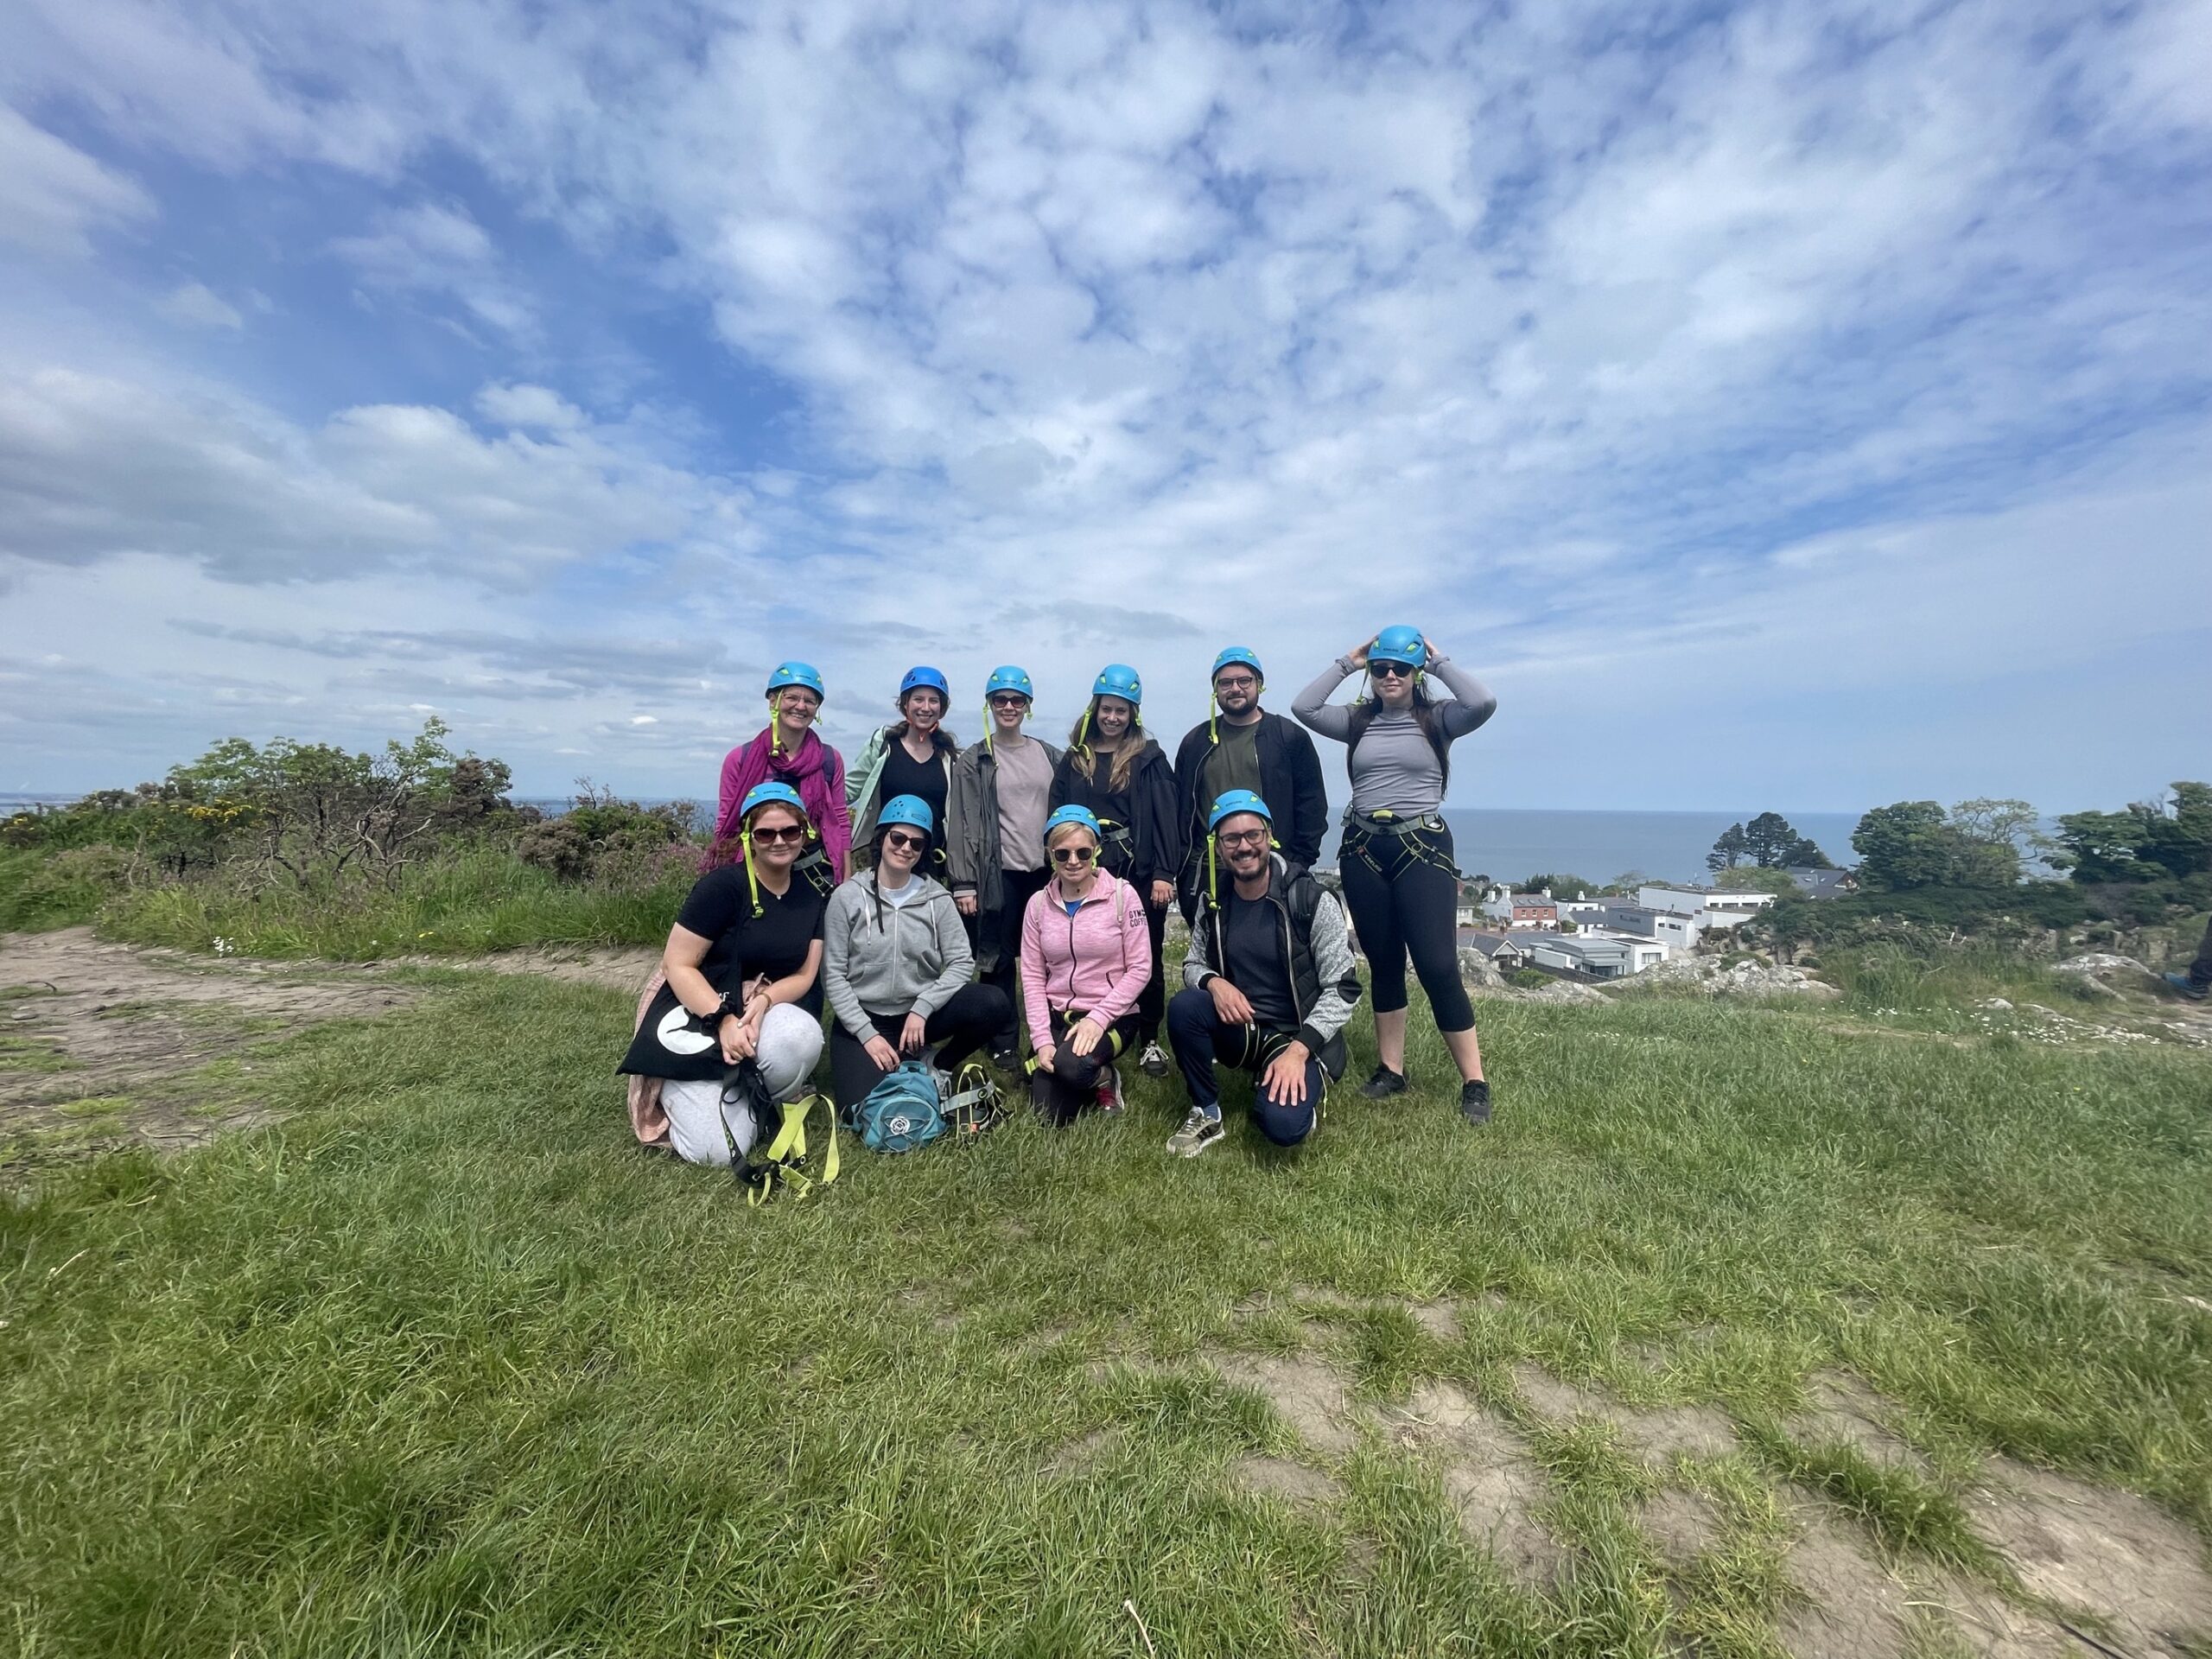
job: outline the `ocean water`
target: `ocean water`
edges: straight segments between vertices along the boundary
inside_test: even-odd
[[[1603,885],[1630,870],[1664,880],[1710,880],[1704,860],[1716,840],[1732,823],[1746,822],[1763,809],[1702,811],[1567,811],[1447,807],[1444,815],[1452,831],[1457,861],[1463,871],[1514,883],[1535,873],[1571,874]],[[1849,840],[1859,817],[1858,813],[1783,812],[1795,829],[1815,842],[1839,866],[1858,861]]]
[[[1761,809],[1700,811],[1610,811],[1446,808],[1445,815],[1452,830],[1457,860],[1462,870],[1512,882],[1538,872],[1570,874],[1602,884],[1631,869],[1660,880],[1706,879],[1705,857],[1717,837],[1732,823],[1746,822]],[[1810,836],[1839,865],[1856,862],[1849,838],[1859,816],[1853,813],[1783,813],[1800,833]],[[0,795],[0,816],[33,803],[57,804],[68,797]],[[550,813],[566,809],[566,800],[528,801]],[[1324,846],[1323,862],[1336,861],[1334,830]]]

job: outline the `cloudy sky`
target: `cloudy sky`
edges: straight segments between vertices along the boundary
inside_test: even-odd
[[[497,0],[19,0],[0,10],[0,791],[128,784],[228,734],[381,741],[435,713],[537,795],[585,775],[645,794],[706,795],[722,750],[759,727],[766,667],[797,655],[828,676],[827,731],[850,751],[915,661],[951,674],[964,736],[991,664],[1024,662],[1063,728],[1106,660],[1137,664],[1169,741],[1204,712],[1204,667],[1223,643],[1258,648],[1278,707],[1334,653],[1389,622],[1415,621],[1499,693],[1498,717],[1459,751],[1460,805],[1852,809],[1902,797],[2024,794],[2049,810],[2118,803],[2212,766],[2212,4],[2204,0],[1474,5],[579,4]]]

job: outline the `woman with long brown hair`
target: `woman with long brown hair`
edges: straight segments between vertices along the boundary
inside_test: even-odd
[[[1164,924],[1181,859],[1174,774],[1164,752],[1141,723],[1141,682],[1135,670],[1116,663],[1097,676],[1090,702],[1071,734],[1071,744],[1054,769],[1049,805],[1053,810],[1070,804],[1088,808],[1101,825],[1100,868],[1128,883],[1142,901],[1154,966],[1136,1007],[1138,1034],[1143,1045],[1138,1065],[1151,1077],[1166,1077],[1169,1065],[1158,1040],[1165,1005],[1161,964]]]
[[[1382,1099],[1406,1090],[1407,965],[1409,955],[1439,1029],[1462,1077],[1461,1112],[1471,1125],[1488,1121],[1491,1106],[1471,1005],[1458,970],[1456,922],[1458,874],[1451,832],[1441,816],[1452,741],[1484,724],[1496,710],[1496,698],[1480,682],[1447,662],[1417,628],[1389,627],[1338,660],[1293,701],[1294,715],[1313,731],[1346,743],[1352,798],[1344,817],[1340,862],[1344,891],[1360,946],[1370,963],[1379,1065],[1361,1091],[1370,1098]],[[1351,705],[1331,705],[1327,699],[1344,679],[1365,670],[1368,693]],[[1426,681],[1433,672],[1453,695],[1448,701],[1432,698]]]

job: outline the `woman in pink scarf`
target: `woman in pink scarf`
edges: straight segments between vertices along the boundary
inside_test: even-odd
[[[743,849],[736,836],[741,804],[757,784],[773,781],[788,784],[798,791],[838,882],[848,874],[851,822],[845,799],[845,766],[841,756],[810,728],[825,693],[820,674],[810,664],[791,660],[779,664],[769,678],[767,689],[771,723],[751,741],[729,752],[722,766],[715,838],[715,862],[742,862]]]

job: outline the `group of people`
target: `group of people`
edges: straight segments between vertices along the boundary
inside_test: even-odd
[[[985,735],[963,748],[945,728],[951,688],[936,668],[913,667],[899,683],[894,720],[873,733],[850,769],[814,728],[826,687],[810,664],[786,661],[768,679],[769,724],[724,761],[711,867],[685,899],[621,1070],[658,1084],[648,1135],[693,1162],[737,1163],[751,1150],[752,1121],[724,1109],[724,1073],[749,1061],[767,1096],[785,1102],[807,1091],[827,1037],[832,1100],[848,1116],[901,1063],[928,1056],[944,1072],[981,1056],[1026,1077],[1039,1116],[1053,1126],[1122,1107],[1117,1064],[1127,1056],[1155,1077],[1179,1069],[1191,1104],[1168,1149],[1192,1157],[1223,1139],[1219,1068],[1252,1073],[1255,1126],[1277,1146],[1297,1146],[1313,1130],[1324,1089],[1346,1071],[1344,1029],[1361,993],[1351,932],[1368,958],[1379,1060],[1361,1093],[1378,1100],[1405,1091],[1408,960],[1462,1078],[1460,1111],[1471,1124],[1488,1121],[1490,1094],[1456,950],[1457,868],[1441,810],[1453,742],[1490,718],[1496,699],[1414,627],[1396,626],[1338,658],[1293,700],[1294,721],[1262,709],[1264,671],[1252,650],[1233,645],[1213,661],[1210,717],[1183,737],[1173,763],[1143,724],[1141,677],[1123,664],[1103,670],[1064,749],[1027,732],[1035,688],[1021,667],[997,668],[984,685]],[[1342,901],[1312,876],[1330,813],[1319,759],[1306,728],[1346,745],[1352,795],[1343,817]],[[1163,927],[1172,904],[1190,928],[1180,989],[1166,995]],[[1351,703],[1330,700],[1355,675],[1364,683]]]

